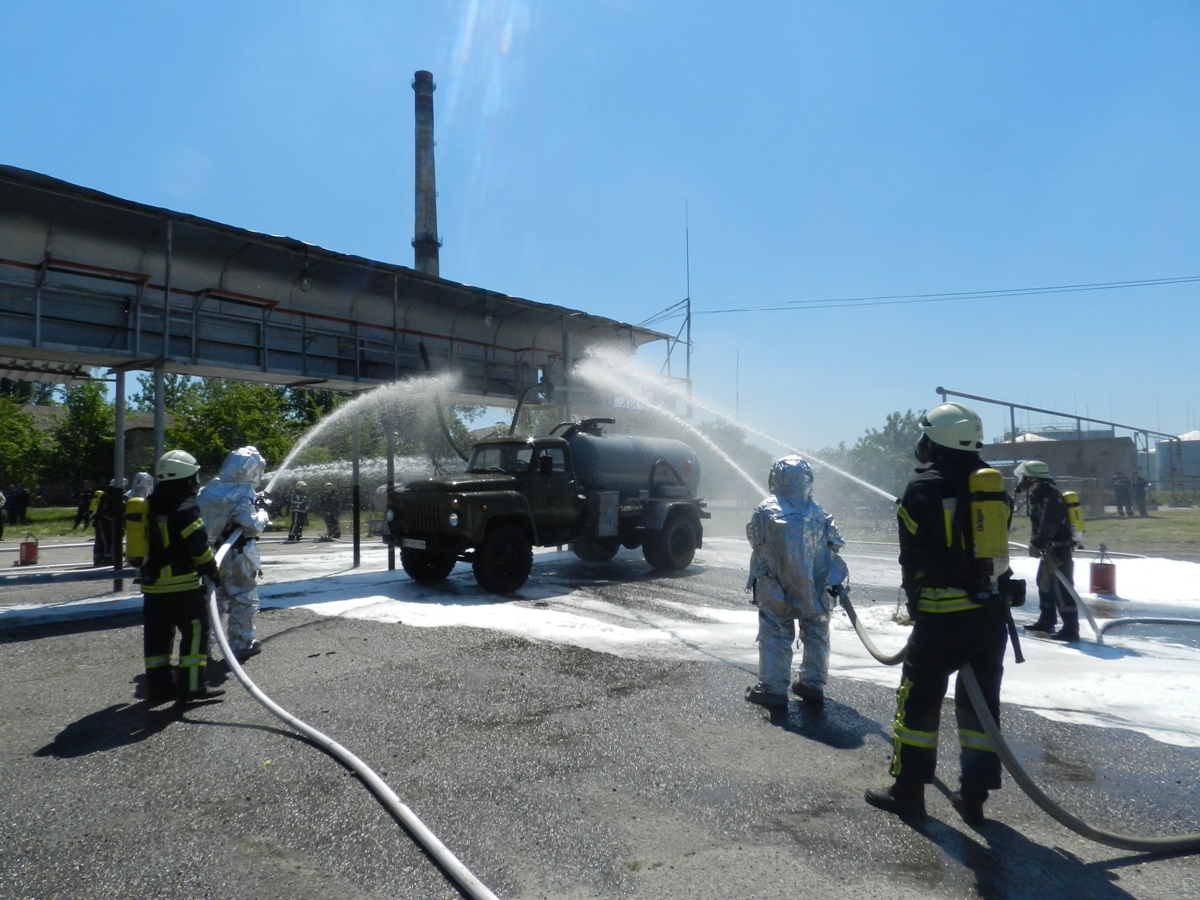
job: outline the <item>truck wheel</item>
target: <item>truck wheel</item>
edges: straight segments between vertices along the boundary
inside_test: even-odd
[[[457,561],[456,555],[452,553],[416,549],[401,547],[401,564],[404,571],[418,584],[429,584],[445,579],[453,569]]]
[[[492,531],[475,553],[473,567],[476,580],[487,591],[498,594],[510,594],[522,586],[529,577],[532,564],[532,548],[529,538],[521,528],[513,525],[503,525]]]
[[[672,514],[667,519],[661,531],[647,535],[643,544],[643,551],[646,561],[653,567],[660,570],[673,571],[682,570],[691,564],[696,548],[696,538],[693,524],[684,515]]]
[[[570,548],[579,559],[591,562],[607,562],[613,559],[620,548],[620,544],[616,538],[586,538],[570,544]]]

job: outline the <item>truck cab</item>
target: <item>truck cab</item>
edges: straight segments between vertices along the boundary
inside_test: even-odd
[[[576,538],[583,498],[579,492],[572,463],[570,446],[564,439],[555,437],[521,439],[505,438],[487,439],[475,445],[467,462],[466,473],[501,474],[512,477],[511,488],[524,496],[527,503],[533,543],[539,547],[569,543]]]

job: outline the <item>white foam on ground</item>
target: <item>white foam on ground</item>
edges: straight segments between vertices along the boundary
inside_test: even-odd
[[[754,608],[711,607],[661,599],[646,608],[628,608],[603,600],[585,586],[571,591],[532,581],[514,598],[498,598],[481,591],[463,563],[444,585],[419,587],[400,571],[386,572],[384,551],[374,548],[363,554],[363,568],[347,570],[347,557],[321,553],[287,557],[283,565],[267,565],[269,583],[262,588],[263,606],[300,606],[318,613],[425,627],[476,627],[521,636],[530,640],[563,643],[620,656],[719,660],[755,675],[757,618]],[[1134,630],[1108,633],[1103,647],[1093,642],[1086,622],[1080,622],[1085,641],[1071,645],[1026,639],[1022,643],[1027,661],[1019,666],[1007,655],[1003,699],[1054,720],[1130,729],[1171,745],[1200,746],[1200,692],[1192,689],[1200,670],[1200,651],[1168,640],[1138,637]],[[1200,564],[1161,559],[1121,560],[1116,565],[1120,600],[1173,603],[1200,609]],[[843,612],[836,612],[831,633],[831,679],[850,678],[895,687],[900,670],[879,665],[866,652]],[[846,549],[854,584],[895,585],[899,579],[894,553],[885,546]],[[894,605],[884,602],[859,608],[860,617],[880,649],[889,653],[902,647],[909,630],[893,621]],[[746,569],[749,548],[737,539],[708,539],[696,562],[711,568]],[[1018,622],[1036,614],[1035,559],[1013,559],[1014,570],[1030,582],[1032,606],[1017,612]],[[1087,560],[1077,561],[1077,582],[1087,586]],[[542,551],[536,559],[551,562],[557,554]]]

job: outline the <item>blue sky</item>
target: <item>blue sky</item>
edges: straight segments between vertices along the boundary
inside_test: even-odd
[[[650,3],[631,0],[371,2],[336,3],[12,3],[0,35],[0,160],[114,194],[359,255],[412,265],[413,71],[434,72],[442,276],[637,323],[686,296],[685,207],[689,232],[696,392],[759,429],[814,450],[880,426],[888,412],[934,405],[937,386],[1177,433],[1200,427],[1200,283],[1016,297],[727,313],[718,310],[842,298],[952,293],[1200,276],[1200,4],[1176,2],[866,2]],[[1008,424],[999,407],[979,406],[991,437]]]

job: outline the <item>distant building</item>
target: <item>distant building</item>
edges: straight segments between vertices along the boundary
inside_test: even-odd
[[[1136,444],[1131,437],[1091,436],[1078,441],[1075,429],[1059,431],[1057,439],[1047,437],[1051,432],[1048,428],[1037,432],[1032,431],[1019,434],[1016,442],[986,444],[979,454],[1012,481],[1013,468],[1022,461],[1036,459],[1046,462],[1060,488],[1069,487],[1078,493],[1086,515],[1102,515],[1110,479],[1118,472],[1129,474],[1135,471],[1138,462]]]
[[[1100,429],[1083,429],[1068,425],[1044,426],[1018,432],[1017,441],[1040,440],[1056,440],[1060,441],[1079,440],[1102,440],[1115,438],[1115,432],[1114,428]],[[1006,432],[1005,436],[1006,442],[1011,438],[1010,434]]]
[[[1178,440],[1158,441],[1150,457],[1150,478],[1156,491],[1178,494],[1200,491],[1200,429],[1180,435]]]
[[[137,471],[152,471],[154,462],[154,412],[141,412],[127,411],[124,418],[125,434],[125,476],[130,479]],[[49,436],[66,419],[67,411],[65,406],[43,405],[24,405],[21,410],[31,419],[35,430]],[[78,486],[47,483],[41,486],[41,502],[52,505],[58,505],[69,502]],[[168,413],[165,420],[168,428],[174,424],[174,417]]]
[[[1129,437],[1095,437],[1076,440],[1073,432],[1062,432],[1059,439],[1030,439],[1031,432],[1019,435],[1016,442],[988,444],[980,451],[982,457],[1009,475],[1018,462],[1030,459],[1038,459],[1047,463],[1055,477],[1068,476],[1079,478],[1096,478],[1106,482],[1119,471],[1130,475],[1135,469],[1138,461],[1135,441]]]

